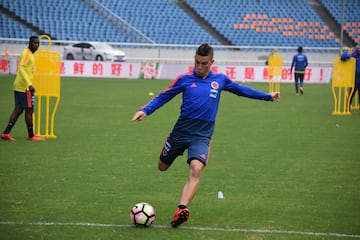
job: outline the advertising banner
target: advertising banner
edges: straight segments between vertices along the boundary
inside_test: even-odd
[[[113,62],[85,61],[70,61],[62,60],[60,72],[61,76],[78,77],[89,77],[94,78],[98,77],[109,78],[152,79],[163,79],[172,80],[183,74],[190,72],[194,69],[194,64],[169,64],[147,63]],[[211,67],[212,72],[226,74],[231,80],[241,82],[269,82],[269,71],[268,66],[253,66],[231,65],[216,65],[216,64]],[[304,81],[308,83],[330,83],[332,70],[332,67],[313,67],[309,66],[305,72]],[[16,74],[17,66],[18,63],[16,59],[10,59],[7,65],[5,61],[1,62],[0,74]],[[294,78],[293,73],[290,72],[290,67],[282,67],[281,72],[281,82],[285,83],[286,82],[292,83]]]

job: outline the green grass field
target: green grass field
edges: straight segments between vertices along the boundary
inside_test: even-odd
[[[190,207],[191,215],[190,220],[178,229],[169,228],[169,224],[178,202],[181,190],[187,178],[186,156],[179,158],[167,172],[158,172],[157,167],[158,155],[164,140],[177,118],[181,101],[180,95],[140,123],[131,121],[133,114],[151,98],[147,92],[159,92],[169,85],[169,81],[67,78],[61,78],[61,98],[55,121],[55,132],[57,139],[28,143],[23,114],[11,134],[18,140],[14,142],[0,141],[0,239],[67,239],[172,239],[198,239],[203,240],[230,239],[360,239],[360,114],[354,111],[351,116],[332,116],[333,100],[330,85],[307,84],[304,96],[295,96],[292,84],[281,84],[281,102],[271,103],[241,98],[228,93],[223,94],[211,148],[211,158],[203,173],[199,190]],[[143,201],[151,203],[157,211],[157,219],[150,228],[143,229],[132,226],[128,213],[134,204]],[[14,76],[0,76],[0,131],[4,130],[13,107],[13,94],[11,88]],[[248,85],[267,92],[268,85],[259,83]],[[225,199],[217,200],[217,191],[223,191]]]

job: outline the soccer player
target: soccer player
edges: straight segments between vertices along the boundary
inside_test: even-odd
[[[31,36],[29,40],[28,47],[22,52],[20,56],[17,74],[13,86],[15,103],[15,107],[11,115],[8,123],[4,131],[1,135],[2,139],[11,141],[15,141],[15,140],[10,133],[16,122],[18,118],[22,113],[25,109],[25,121],[27,126],[28,134],[28,140],[33,141],[41,141],[45,139],[34,135],[33,128],[33,105],[35,88],[32,84],[34,64],[35,60],[34,57],[34,53],[38,50],[39,44],[39,38],[36,36]]]
[[[195,55],[195,69],[190,73],[179,77],[171,83],[169,87],[155,97],[147,104],[134,114],[132,120],[139,122],[169,101],[178,94],[182,93],[182,102],[180,115],[173,129],[167,138],[165,143],[161,151],[158,163],[158,167],[160,171],[166,171],[178,156],[183,154],[187,148],[188,154],[187,162],[189,166],[188,179],[183,188],[178,207],[171,222],[172,227],[177,227],[189,219],[190,213],[188,207],[198,189],[203,168],[207,165],[209,158],[209,150],[211,138],[213,134],[221,93],[221,91],[228,91],[240,96],[267,101],[280,100],[280,93],[276,92],[269,94],[251,88],[247,86],[238,84],[229,79],[225,74],[216,74],[209,69],[214,62],[213,55],[213,48],[205,42],[197,48]]]
[[[308,65],[308,61],[307,57],[303,52],[303,47],[299,46],[297,50],[298,53],[297,54],[293,56],[292,64],[291,65],[290,72],[292,72],[292,69],[295,68],[294,70],[294,74],[295,86],[296,95],[299,95],[299,90],[302,95],[304,92],[303,86],[304,76],[305,70]]]
[[[351,57],[355,58],[356,61],[355,72],[354,90],[350,98],[350,106],[351,104],[353,99],[357,91],[359,104],[360,104],[360,46],[359,46],[355,48],[354,47],[353,53],[352,51]]]
[[[358,98],[359,104],[360,102],[360,48],[358,47],[354,47],[352,54],[348,53],[348,49],[346,48],[342,49],[342,53],[340,57],[340,58],[342,61],[346,61],[352,57],[355,59],[355,73],[354,86],[354,90],[352,94],[347,97],[347,100],[349,104],[349,109],[347,107],[346,109],[347,111],[351,110],[350,107],[351,108],[352,101],[357,91],[359,100]],[[351,92],[353,88],[349,88],[349,92]]]

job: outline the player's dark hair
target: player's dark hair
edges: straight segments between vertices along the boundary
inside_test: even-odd
[[[40,38],[37,36],[31,36],[29,39],[29,43],[31,43],[35,40],[38,40]]]
[[[299,46],[297,50],[298,53],[302,53],[303,51],[303,47],[301,46]]]
[[[196,55],[203,56],[211,56],[209,57],[213,58],[213,49],[208,43],[204,43],[200,45],[196,51]]]

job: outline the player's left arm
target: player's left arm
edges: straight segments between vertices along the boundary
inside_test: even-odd
[[[230,83],[228,80],[225,87],[224,86],[224,90],[231,92],[239,96],[247,97],[249,98],[261,100],[270,101],[277,100],[275,99],[279,98],[279,94],[271,93],[271,94],[263,92],[245,85],[233,82],[230,79]]]

